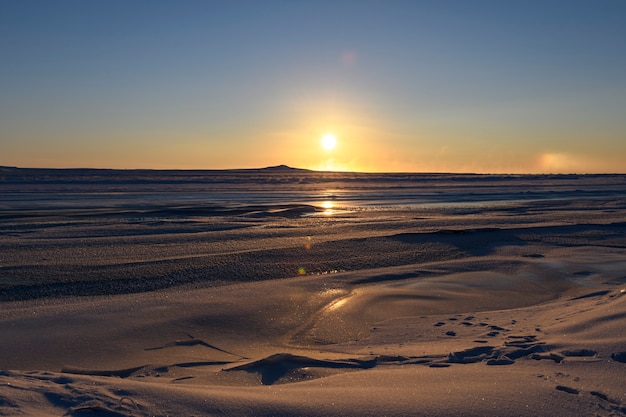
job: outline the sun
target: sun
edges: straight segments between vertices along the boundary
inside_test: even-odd
[[[337,140],[335,136],[331,133],[327,133],[329,134],[326,134],[322,137],[321,144],[324,149],[329,151],[335,148],[337,144]]]

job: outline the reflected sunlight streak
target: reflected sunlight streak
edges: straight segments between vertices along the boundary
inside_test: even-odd
[[[338,309],[345,305],[347,301],[347,297],[345,297],[335,301],[328,305],[326,310],[329,311],[333,311]]]
[[[335,204],[331,201],[324,201],[323,203],[322,201],[321,207],[325,209],[322,213],[322,214],[327,215],[329,216],[334,214],[335,213],[334,206],[335,208]]]

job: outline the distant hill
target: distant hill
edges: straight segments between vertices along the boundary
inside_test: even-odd
[[[264,171],[286,171],[291,172],[300,171],[307,172],[311,170],[290,167],[286,165],[278,165],[276,166],[272,166],[259,169],[259,170]]]

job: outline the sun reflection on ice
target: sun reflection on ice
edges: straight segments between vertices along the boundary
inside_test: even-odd
[[[338,309],[345,305],[347,301],[347,297],[345,297],[338,300],[336,300],[332,302],[327,306],[326,310],[329,311],[333,311]]]
[[[325,312],[331,312],[339,309],[344,306],[347,302],[352,293],[342,289],[331,289],[318,293],[323,297],[336,297],[326,305],[323,310]]]
[[[323,203],[322,201],[321,207],[325,210],[321,213],[325,215],[330,215],[334,214],[335,210],[334,211],[335,205],[332,201],[324,201]]]

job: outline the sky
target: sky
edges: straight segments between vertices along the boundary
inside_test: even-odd
[[[66,167],[182,169],[254,168],[284,164],[298,168],[378,172],[570,173],[626,173],[626,0],[536,0],[328,1],[274,0],[178,1],[140,0],[0,0],[0,165],[27,167]],[[337,146],[328,150],[321,145],[323,136],[334,135]]]

